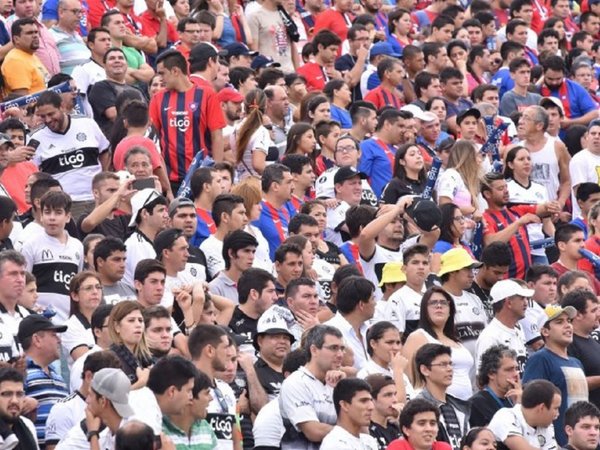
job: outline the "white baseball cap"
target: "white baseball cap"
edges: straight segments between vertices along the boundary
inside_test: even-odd
[[[159,192],[154,189],[150,188],[146,188],[137,192],[133,195],[131,199],[132,215],[129,225],[131,227],[135,226],[136,220],[139,213],[144,207],[157,198],[162,196]]]
[[[534,294],[534,290],[524,288],[518,283],[511,279],[502,280],[495,283],[491,289],[490,293],[492,300],[492,304],[499,302],[513,296],[520,296],[528,298],[532,297]]]

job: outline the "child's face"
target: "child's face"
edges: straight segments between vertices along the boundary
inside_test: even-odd
[[[37,290],[37,286],[36,282],[31,282],[26,285],[24,292],[19,300],[19,304],[27,308],[32,310],[36,310],[37,304],[36,304],[38,296]]]
[[[56,209],[52,209],[45,207],[42,211],[41,221],[44,228],[47,234],[54,237],[59,237],[63,235],[66,224],[70,221],[71,215],[61,208]]]

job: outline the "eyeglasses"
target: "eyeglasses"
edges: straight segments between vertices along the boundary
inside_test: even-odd
[[[430,300],[427,304],[427,306],[436,307],[448,307],[449,305],[449,301],[447,300]]]
[[[433,363],[429,365],[433,366],[431,367],[438,366],[442,368],[446,368],[453,367],[453,362],[451,361],[447,361],[439,363]]]
[[[325,346],[321,347],[324,348],[330,351],[335,353],[340,352],[345,352],[346,348],[345,346],[341,345],[330,345],[329,346]]]
[[[337,147],[335,151],[337,152],[344,153],[349,153],[353,151],[357,151],[357,148],[354,146],[339,146],[341,147]]]
[[[102,291],[103,290],[103,286],[101,284],[97,284],[95,285],[90,285],[82,287],[79,288],[79,291],[90,292],[96,290]]]

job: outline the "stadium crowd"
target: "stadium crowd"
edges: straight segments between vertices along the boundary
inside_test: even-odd
[[[600,0],[0,0],[0,450],[185,450],[533,450],[597,450],[600,437]]]

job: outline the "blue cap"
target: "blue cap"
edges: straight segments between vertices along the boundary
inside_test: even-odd
[[[370,56],[371,58],[378,55],[385,55],[398,58],[401,56],[399,53],[394,52],[392,46],[387,42],[378,42],[371,47],[370,52]]]
[[[223,48],[227,51],[227,56],[238,56],[245,55],[253,57],[257,56],[258,52],[250,50],[245,44],[237,42],[228,45]]]
[[[274,61],[272,58],[260,54],[254,58],[251,64],[251,69],[256,70],[263,68],[274,67],[279,67],[282,65],[279,63]]]

